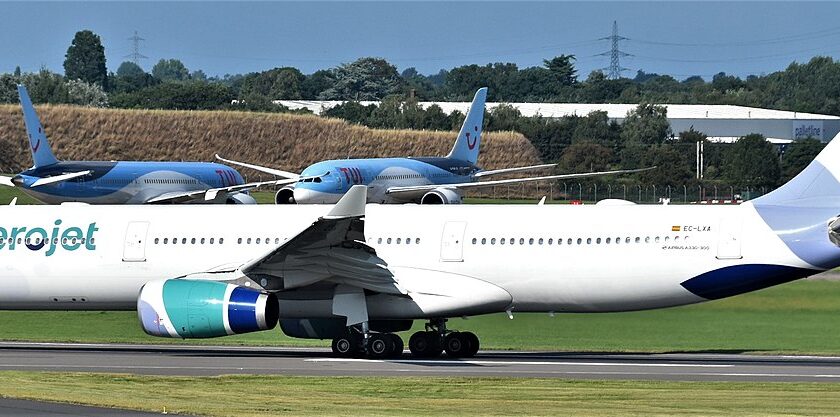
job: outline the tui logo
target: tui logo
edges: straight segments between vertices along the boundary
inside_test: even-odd
[[[473,150],[476,146],[478,141],[479,135],[474,136],[474,137],[471,142],[471,139],[470,141],[471,136],[470,132],[467,132],[466,135],[467,143],[469,150]],[[478,130],[477,126],[474,126],[474,130],[477,132]]]

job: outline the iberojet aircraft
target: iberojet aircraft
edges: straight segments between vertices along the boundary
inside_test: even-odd
[[[299,176],[293,173],[217,157],[220,161],[261,171],[284,178],[298,179],[297,183],[282,188],[275,194],[275,203],[280,204],[335,204],[353,185],[366,185],[368,189],[368,202],[380,203],[459,204],[462,200],[463,191],[469,189],[535,181],[578,178],[602,175],[638,172],[642,170],[627,170],[542,176],[538,177],[484,181],[478,180],[494,175],[515,173],[525,171],[553,167],[557,164],[550,164],[493,170],[483,170],[476,166],[480,146],[487,88],[481,88],[476,93],[451,152],[445,157],[343,159],[318,162],[304,169]]]
[[[776,191],[738,206],[636,205],[630,202],[588,205],[459,205],[455,206],[365,205],[366,187],[354,186],[336,205],[164,206],[95,206],[73,203],[57,206],[2,206],[0,215],[0,309],[137,310],[143,329],[150,335],[175,338],[207,338],[271,329],[277,324],[292,337],[330,339],[336,354],[381,357],[402,354],[403,341],[393,332],[409,330],[414,320],[427,321],[426,330],[412,334],[408,347],[415,356],[472,356],[480,346],[476,335],[447,328],[447,318],[506,312],[611,312],[660,308],[720,299],[809,276],[840,265],[840,140],[833,140],[803,172]]]
[[[46,135],[24,86],[19,85],[18,89],[34,165],[33,167],[12,177],[0,176],[0,184],[20,188],[26,193],[43,202],[54,203],[73,201],[100,204],[129,204],[197,202],[243,204],[256,203],[246,190],[263,185],[279,185],[293,183],[296,179],[251,183],[246,183],[237,171],[227,166],[214,163],[195,162],[73,161],[58,161],[51,151]]]

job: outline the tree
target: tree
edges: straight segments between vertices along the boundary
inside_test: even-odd
[[[68,95],[67,103],[78,105],[93,107],[108,107],[108,97],[102,87],[96,84],[89,84],[80,80],[71,80],[66,80]]]
[[[302,98],[302,85],[306,77],[296,68],[288,67],[276,68],[265,72],[250,74],[246,76],[239,94],[245,95],[250,94],[258,94],[266,96],[271,100],[286,99],[291,99],[293,100]]]
[[[319,98],[325,100],[379,100],[389,95],[396,94],[401,91],[402,81],[395,67],[382,58],[365,57],[348,64],[343,64],[332,70],[332,77],[335,81],[332,86],[319,94]]]
[[[723,168],[725,178],[739,186],[752,187],[774,187],[779,183],[781,172],[778,156],[774,145],[766,141],[765,136],[758,134],[751,134],[741,138],[729,147],[724,157],[724,164]]]
[[[648,145],[661,144],[671,137],[671,131],[669,123],[667,119],[667,107],[643,103],[635,109],[630,111],[624,121],[622,128],[621,138],[627,142]]]
[[[561,55],[548,60],[543,60],[545,66],[559,83],[564,86],[571,86],[577,83],[577,77],[576,70],[573,63],[576,59],[574,55]]]
[[[189,79],[189,71],[181,61],[177,59],[161,59],[152,69],[152,75],[159,80],[164,81],[185,81]]]
[[[500,104],[491,111],[489,113],[488,117],[485,117],[486,129],[489,131],[512,131],[516,130],[516,126],[521,115],[520,111],[516,108],[508,104]]]
[[[76,33],[72,42],[66,53],[64,64],[65,76],[69,79],[78,79],[91,84],[97,84],[107,90],[107,72],[104,48],[98,35],[89,30],[84,30]]]
[[[325,70],[319,70],[305,78],[301,85],[302,98],[308,100],[316,100],[320,94],[333,86],[335,82],[332,72]]]
[[[16,66],[14,72],[14,76],[16,77],[20,77],[21,75],[21,70],[20,66]]]
[[[133,62],[129,61],[124,61],[126,62],[121,63],[117,70],[116,75],[122,77],[134,77],[141,76],[147,73],[143,70],[140,66]]]
[[[568,147],[562,154],[558,162],[560,170],[565,173],[576,173],[607,170],[613,158],[613,154],[612,150],[602,145],[591,142],[578,142]]]
[[[111,105],[115,107],[127,108],[198,110],[209,110],[229,107],[234,97],[229,87],[219,83],[183,82],[184,83],[165,83],[141,89],[133,93],[127,93],[115,94],[111,99]]]
[[[788,144],[786,149],[783,154],[781,163],[782,175],[782,181],[787,182],[804,169],[807,165],[811,163],[817,155],[825,146],[821,141],[811,138],[800,140]]]

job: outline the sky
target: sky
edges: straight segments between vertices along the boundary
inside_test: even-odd
[[[401,71],[412,66],[425,75],[462,65],[512,61],[522,68],[541,65],[543,60],[562,54],[575,54],[579,77],[584,78],[592,71],[609,66],[610,57],[597,54],[609,51],[612,25],[616,20],[619,35],[628,38],[619,42],[620,50],[631,55],[620,59],[624,76],[633,77],[637,70],[670,75],[680,79],[697,74],[707,79],[720,71],[741,76],[766,74],[785,69],[791,62],[806,62],[815,55],[840,56],[840,2],[596,2],[419,2],[399,1],[353,2],[0,2],[0,72],[12,72],[17,65],[25,72],[45,67],[62,74],[64,56],[76,30],[90,29],[103,39],[109,71],[115,71],[133,50],[131,38],[135,30],[143,39],[139,52],[148,57],[138,62],[147,71],[161,58],[179,58],[191,71],[200,69],[209,75],[219,76],[293,66],[308,74],[367,56],[384,57]]]

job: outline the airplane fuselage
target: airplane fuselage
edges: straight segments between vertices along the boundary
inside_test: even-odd
[[[334,204],[354,185],[368,185],[368,202],[375,203],[418,202],[426,191],[392,197],[386,193],[389,187],[400,186],[438,185],[476,181],[474,174],[481,170],[469,161],[439,157],[427,157],[425,158],[380,158],[329,160],[316,163],[303,170],[300,176],[316,176],[329,172],[330,174],[322,178],[306,180],[295,184],[294,196],[297,203]]]
[[[583,206],[406,206],[368,205],[365,220],[365,239],[394,273],[396,282],[415,292],[410,298],[382,294],[368,297],[370,318],[412,318],[449,317],[506,311],[591,312],[625,311],[682,305],[734,295],[810,275],[836,265],[840,250],[826,239],[821,247],[830,255],[820,267],[805,261],[795,245],[781,238],[766,223],[767,214],[748,203],[724,207],[605,205]],[[60,207],[0,206],[0,309],[134,309],[139,289],[147,282],[215,270],[231,270],[272,250],[330,211],[328,206],[224,206],[110,207],[67,204]],[[331,303],[332,291],[325,288],[321,298],[316,287],[304,295],[296,291],[280,292],[281,317],[332,317]],[[452,292],[452,297],[424,297],[423,287]],[[826,210],[826,219],[836,214]]]
[[[145,162],[123,161],[117,162],[95,161],[62,161],[51,165],[26,170],[15,177],[16,185],[40,201],[50,204],[56,204],[66,202],[82,202],[94,204],[142,204],[152,198],[168,193],[202,190],[243,184],[244,180],[236,170],[222,164],[198,162]],[[91,170],[89,175],[49,184],[32,186],[40,178],[46,178],[70,172],[77,172]]]

